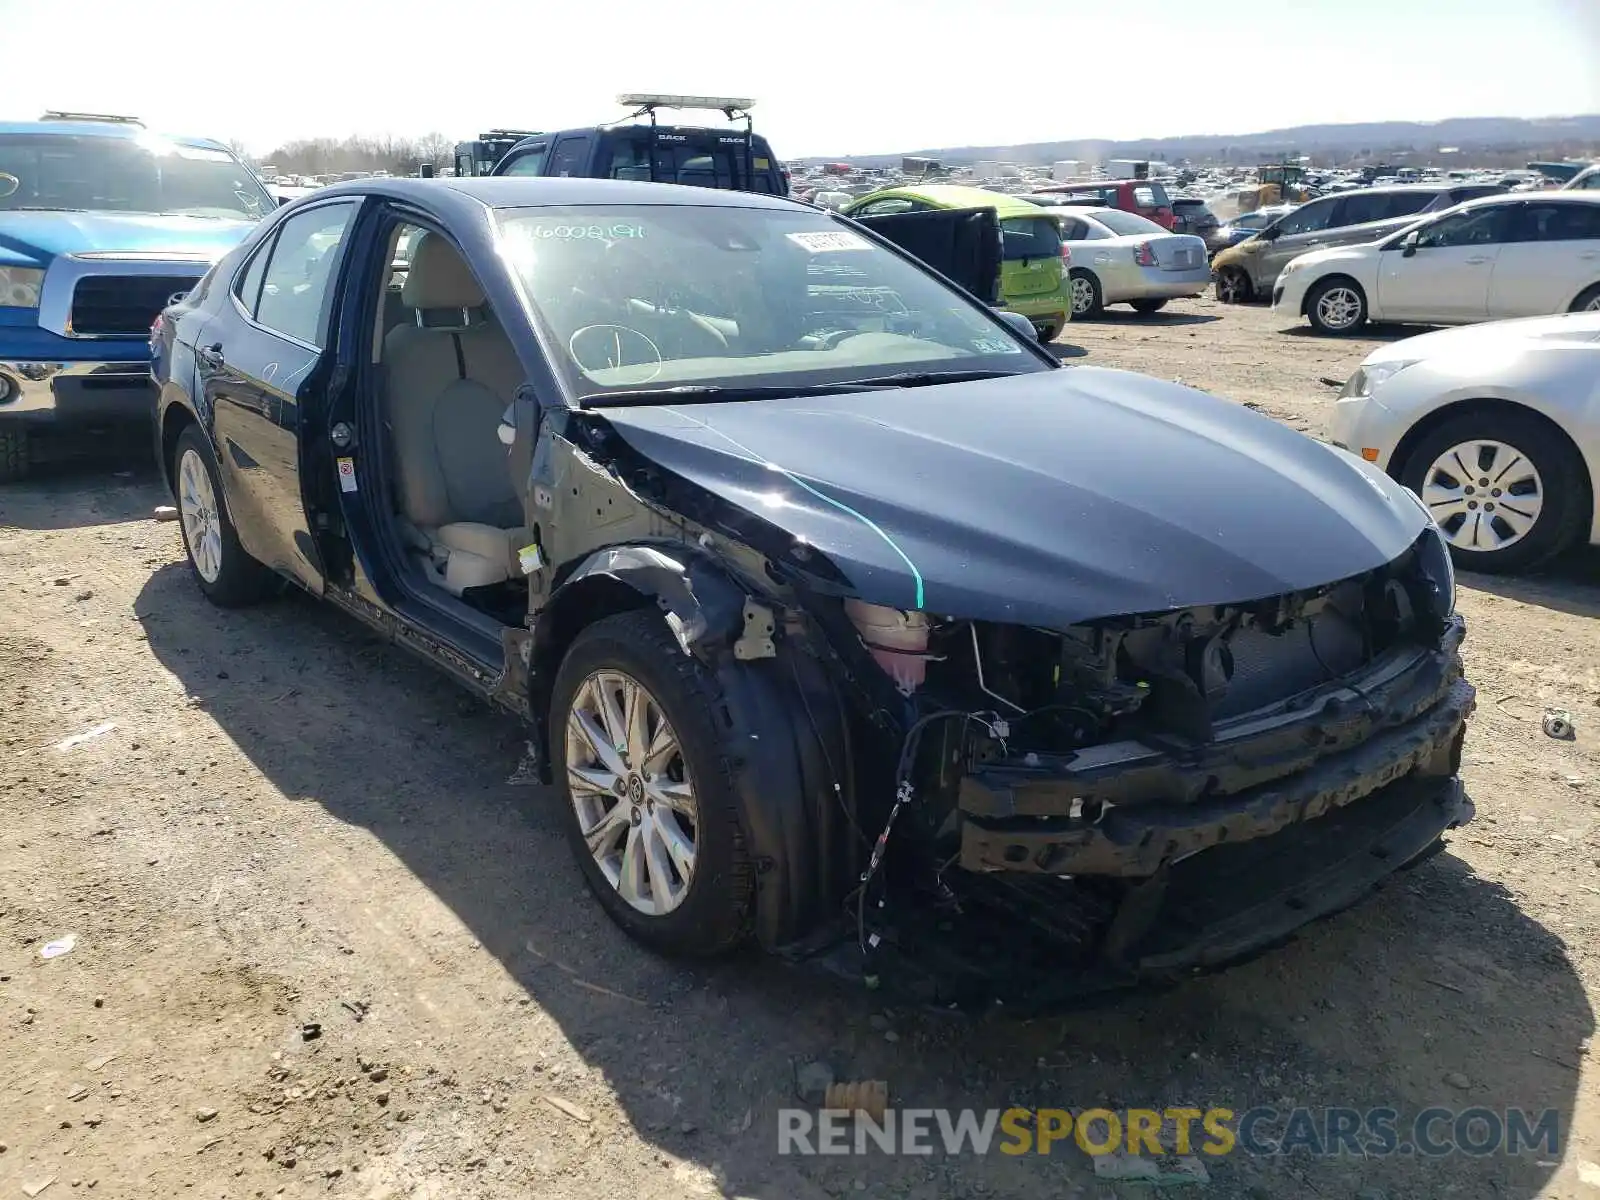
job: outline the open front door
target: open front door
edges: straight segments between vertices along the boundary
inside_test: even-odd
[[[999,218],[993,208],[923,211],[852,218],[916,257],[987,304],[997,304],[1000,299],[1000,276],[1002,256],[1002,238]]]

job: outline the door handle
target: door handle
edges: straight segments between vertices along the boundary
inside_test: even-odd
[[[1488,256],[1473,256],[1465,260],[1466,264],[1477,265],[1490,261]]]
[[[196,357],[204,364],[211,367],[220,367],[224,363],[222,343],[218,342],[210,346],[196,349]]]

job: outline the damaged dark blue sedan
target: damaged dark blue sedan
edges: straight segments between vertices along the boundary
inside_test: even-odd
[[[1456,772],[1474,690],[1463,680],[1452,570],[1442,537],[1414,496],[1359,461],[1235,405],[1133,373],[1061,365],[1004,315],[896,245],[898,227],[849,220],[782,198],[606,180],[370,181],[327,189],[279,211],[156,323],[159,449],[198,586],[219,605],[244,605],[287,580],[327,599],[530,722],[585,880],[610,915],[642,943],[673,954],[712,955],[751,942],[939,1004],[1030,1006],[1230,963],[1274,943],[1439,849],[1443,832],[1471,818]],[[919,226],[919,255],[940,242]]]

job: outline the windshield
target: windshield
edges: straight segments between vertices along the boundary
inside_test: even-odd
[[[503,248],[536,325],[570,390],[581,398],[615,390],[702,385],[812,387],[914,371],[990,371],[1013,374],[1050,368],[991,312],[894,253],[817,210],[670,205],[617,205],[501,210],[497,215]]]
[[[252,171],[223,149],[179,145],[151,135],[131,139],[88,134],[0,134],[0,211],[26,209],[119,211],[255,220],[274,208],[274,203]]]
[[[1107,210],[1094,213],[1094,219],[1108,228],[1115,234],[1122,236],[1134,235],[1139,236],[1165,235],[1169,232],[1158,224],[1138,215],[1119,210]]]

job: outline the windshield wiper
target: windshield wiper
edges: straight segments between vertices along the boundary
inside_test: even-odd
[[[874,387],[914,387],[964,382],[1011,376],[1022,372],[995,370],[966,370],[960,371],[907,372],[851,381],[855,384]]]
[[[586,409],[613,407],[645,406],[655,404],[728,402],[855,393],[880,390],[901,385],[874,381],[845,381],[831,384],[747,386],[686,385],[589,393],[578,397],[579,407]]]

